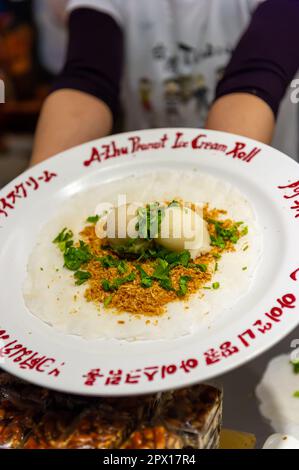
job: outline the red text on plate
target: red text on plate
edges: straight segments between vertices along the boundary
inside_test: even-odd
[[[103,379],[104,385],[107,386],[117,386],[122,384],[133,385],[139,384],[141,382],[152,382],[158,379],[164,380],[169,376],[176,374],[180,371],[189,374],[192,370],[197,368],[199,363],[197,359],[193,358],[188,358],[190,359],[183,360],[178,364],[171,364],[159,366],[146,366],[146,367],[128,371],[123,371],[122,369],[110,370],[108,372],[104,372],[101,368],[92,369],[83,375],[85,385],[90,387],[95,385],[98,379]]]
[[[45,170],[41,176],[35,177],[30,176],[27,180],[23,182],[16,185],[13,190],[8,193],[5,197],[0,198],[0,216],[8,217],[10,211],[14,209],[16,204],[19,199],[27,199],[29,191],[37,191],[39,188],[41,183],[49,183],[54,177],[58,177],[56,173],[52,173],[46,170]]]
[[[299,181],[297,181],[286,185],[278,186],[278,189],[284,190],[284,196],[283,196],[285,199],[292,200],[293,205],[289,208],[293,211],[295,211],[295,218],[299,218],[299,185]],[[294,200],[297,196],[298,198],[298,199]]]

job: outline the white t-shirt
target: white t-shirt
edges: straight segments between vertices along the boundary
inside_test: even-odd
[[[262,0],[69,0],[69,10],[79,7],[91,7],[111,15],[123,29],[125,37],[125,67],[123,83],[123,102],[126,115],[126,126],[128,130],[170,126],[203,127],[208,109],[214,97],[216,85],[230,58],[231,53],[250,21],[252,12]],[[278,120],[274,146],[295,158],[297,154],[297,109],[286,96]]]
[[[65,58],[65,54],[67,43],[66,18],[66,13],[65,11],[68,0],[34,0],[34,15],[38,30],[39,36],[38,50],[41,63],[47,70],[53,74],[56,74],[61,71]]]

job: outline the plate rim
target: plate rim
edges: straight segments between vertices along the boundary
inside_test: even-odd
[[[8,190],[13,187],[20,179],[30,175],[32,171],[41,170],[59,162],[59,160],[65,157],[67,153],[71,153],[84,148],[89,148],[104,141],[119,138],[124,138],[130,135],[158,133],[159,132],[189,131],[198,133],[202,131],[209,135],[223,135],[230,138],[234,137],[253,144],[258,145],[264,150],[269,150],[276,153],[281,158],[288,159],[288,163],[299,171],[298,163],[286,155],[268,145],[261,143],[249,138],[226,132],[209,130],[197,128],[159,128],[157,129],[150,129],[121,133],[90,141],[72,148],[60,153],[29,169],[19,175],[0,190],[0,198]],[[109,393],[103,393],[106,388],[100,387],[94,389],[80,390],[80,392],[68,389],[65,385],[61,386],[57,383],[43,385],[41,376],[32,374],[13,367],[13,372],[8,361],[0,364],[0,368],[24,380],[39,386],[43,386],[66,393],[90,396],[110,396],[141,395],[169,389],[180,388],[197,383],[202,379],[194,377],[192,380],[186,374],[186,380],[181,376],[177,384],[170,386],[160,380],[156,382],[157,386],[146,390],[142,390],[142,386],[125,388],[123,393],[120,393],[120,388],[116,389],[109,389]],[[206,380],[210,380],[221,374],[226,373],[249,362],[273,346],[289,334],[299,323],[299,317],[296,322],[289,321],[288,323],[284,323],[284,327],[280,329],[278,334],[276,329],[275,335],[270,336],[272,340],[264,342],[263,347],[259,342],[256,347],[251,349],[248,357],[242,357],[237,361],[231,361],[225,362],[225,368],[216,364],[205,371]],[[218,372],[219,368],[224,370]],[[82,175],[76,179],[81,179]],[[279,339],[275,338],[279,335]],[[142,384],[146,387],[146,383]]]

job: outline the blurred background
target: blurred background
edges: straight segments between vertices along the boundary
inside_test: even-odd
[[[68,0],[0,0],[0,78],[5,84],[5,104],[0,103],[0,188],[26,169],[32,148],[33,137],[39,113],[43,102],[49,91],[52,82],[63,66],[67,42],[66,14],[65,9]],[[279,145],[273,145],[298,159],[299,149],[294,153],[293,145],[294,137],[297,133],[297,126],[298,106],[291,106],[289,94],[294,91],[290,87],[288,93],[282,105],[283,113],[276,131],[277,143],[281,141],[285,142],[284,149]],[[121,131],[122,115],[116,124],[115,131]]]
[[[54,76],[58,73],[63,63],[67,40],[66,36],[64,8],[68,0],[0,0],[0,78],[5,82],[5,105],[0,104],[0,188],[24,170],[28,163],[32,145],[33,135],[42,103],[47,94]]]

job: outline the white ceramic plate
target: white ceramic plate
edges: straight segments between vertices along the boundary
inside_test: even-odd
[[[195,129],[158,129],[118,135],[88,143],[63,153],[23,173],[0,192],[0,337],[1,346],[0,366],[9,372],[34,383],[66,392],[92,395],[124,395],[145,393],[188,385],[209,379],[244,363],[260,354],[278,341],[299,324],[299,166],[292,160],[274,149],[249,139],[224,133]],[[146,173],[159,168],[185,170],[195,168],[228,181],[241,190],[254,207],[264,240],[262,260],[249,293],[226,312],[221,312],[210,326],[206,325],[195,334],[175,340],[135,342],[108,340],[87,341],[81,338],[60,333],[31,315],[24,304],[22,291],[28,258],[41,228],[71,196],[98,184],[131,174],[132,170]],[[133,149],[133,142],[143,145]]]

